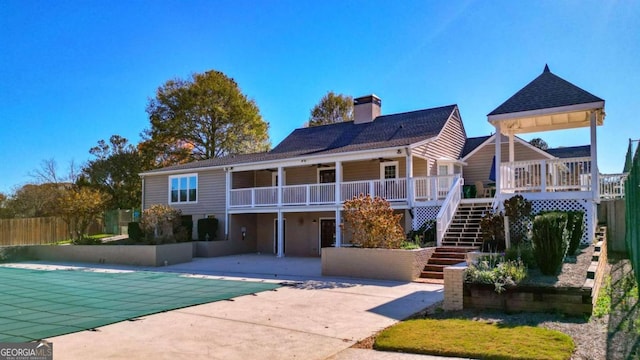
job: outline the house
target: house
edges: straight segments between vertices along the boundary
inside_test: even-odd
[[[555,75],[545,66],[544,72],[488,115],[488,120],[496,129],[495,134],[481,137],[467,137],[457,104],[397,114],[381,115],[381,99],[374,95],[354,99],[354,121],[295,130],[269,152],[230,156],[168,167],[143,173],[143,209],[155,204],[170,204],[194,220],[214,216],[220,220],[218,239],[225,239],[222,253],[247,252],[273,253],[279,256],[319,256],[322,247],[348,245],[350,235],[340,229],[343,202],[361,193],[382,196],[389,201],[396,212],[403,215],[402,224],[406,230],[420,227],[426,220],[437,220],[438,245],[452,235],[451,222],[465,204],[481,204],[486,209],[498,207],[501,201],[518,193],[533,201],[535,210],[554,209],[579,209],[585,211],[585,242],[590,240],[595,227],[595,207],[600,197],[598,185],[596,127],[604,123],[604,101]],[[589,126],[591,133],[588,146],[541,150],[515,136],[522,133],[562,130]],[[489,186],[489,182],[495,183],[495,194],[476,199],[463,199],[463,185],[478,183]],[[471,239],[468,245],[477,245],[478,239]]]

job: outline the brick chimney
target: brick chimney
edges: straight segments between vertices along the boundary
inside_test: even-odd
[[[354,99],[354,123],[356,124],[372,122],[375,118],[381,115],[381,99],[374,94],[369,95],[361,97]]]

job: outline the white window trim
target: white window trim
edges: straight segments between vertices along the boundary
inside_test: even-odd
[[[278,172],[276,171],[275,171],[271,173],[272,177],[272,186],[278,186],[276,179],[277,179]],[[287,171],[283,170],[283,186],[286,185],[286,172]]]
[[[200,197],[199,184],[199,179],[197,173],[192,173],[188,174],[173,175],[168,177],[168,204],[174,204],[178,205],[183,204],[197,204]],[[178,178],[178,179],[183,178],[189,178],[194,176],[196,179],[196,201],[181,201],[173,202],[171,198],[171,194],[172,190],[171,185],[173,179]],[[187,182],[188,185],[188,179]]]
[[[389,166],[395,166],[395,179],[399,179],[399,162],[397,161],[389,161],[387,162],[381,162],[380,165],[380,178],[381,180],[385,180],[385,168]]]
[[[334,173],[336,169],[334,165],[333,167],[327,167],[317,168],[317,184],[320,184],[320,173],[321,171],[334,170]],[[339,180],[337,179],[336,179],[335,183]]]

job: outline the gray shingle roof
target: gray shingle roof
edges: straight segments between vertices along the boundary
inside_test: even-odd
[[[548,66],[545,66],[543,73],[524,87],[494,110],[488,114],[488,116],[501,114],[514,113],[525,111],[567,106],[602,101],[602,99],[578,87],[550,72]]]
[[[457,105],[450,105],[441,107],[397,114],[379,116],[373,122],[357,124],[350,122],[298,129],[293,132],[272,150],[272,154],[298,152],[305,154],[338,153],[343,152],[409,145],[435,136],[439,133]]]
[[[562,158],[585,157],[589,157],[591,149],[590,145],[585,145],[583,146],[561,147],[557,148],[547,149],[546,152],[558,158]]]
[[[464,158],[466,156],[483,143],[489,139],[492,135],[476,137],[466,139],[465,144],[461,152],[460,158]]]
[[[193,169],[284,159],[298,156],[342,153],[347,152],[409,145],[438,135],[457,105],[450,105],[441,107],[396,114],[379,116],[373,122],[357,124],[350,122],[346,122],[320,126],[296,129],[273,149],[268,152],[238,155],[232,155],[224,157],[204,160],[152,170],[146,173]]]

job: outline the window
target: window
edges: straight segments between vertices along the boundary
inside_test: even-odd
[[[398,178],[398,164],[397,160],[392,162],[383,162],[380,164],[381,168],[380,170],[381,172],[381,179],[394,179]]]
[[[189,174],[187,175],[173,176],[169,177],[170,194],[169,195],[169,203],[193,203],[197,202],[197,185],[198,181],[197,174]]]
[[[336,181],[336,172],[335,168],[319,168],[318,171],[318,183],[335,183]]]

